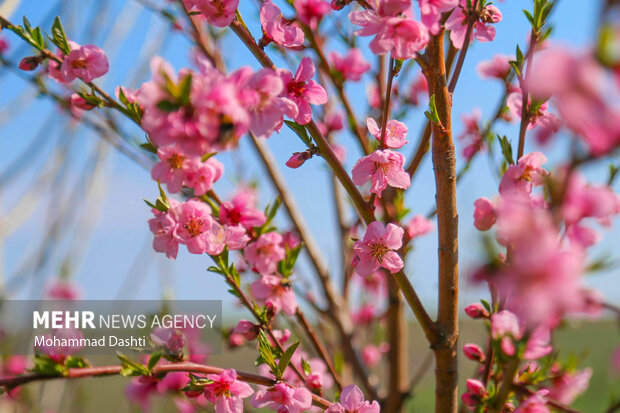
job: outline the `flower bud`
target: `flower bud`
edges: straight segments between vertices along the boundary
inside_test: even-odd
[[[481,397],[486,395],[486,388],[484,384],[480,381],[476,379],[468,379],[467,378],[466,385],[468,392],[476,396],[480,396]]]
[[[37,56],[30,56],[22,59],[19,63],[18,68],[25,71],[30,71],[34,70],[38,67],[42,60],[41,57]]]
[[[480,362],[484,362],[486,358],[484,353],[481,347],[472,343],[468,343],[463,346],[463,352],[467,358],[471,360]]]
[[[309,152],[305,151],[306,152],[297,152],[293,153],[293,154],[286,163],[286,167],[287,166],[294,169],[299,167],[304,164],[307,160],[311,158],[312,156]]]
[[[485,309],[483,305],[479,303],[475,303],[465,307],[465,313],[470,317],[474,319],[483,318],[488,318],[489,316],[489,312]]]
[[[91,103],[90,103],[85,99],[83,97],[76,93],[75,93],[71,95],[70,101],[71,105],[79,109],[87,111],[92,109],[97,106]]]

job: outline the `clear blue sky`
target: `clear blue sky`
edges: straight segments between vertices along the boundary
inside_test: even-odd
[[[152,299],[160,297],[163,285],[179,299],[229,299],[223,282],[204,270],[210,265],[208,257],[191,255],[182,251],[175,263],[150,251],[151,236],[146,223],[150,213],[141,198],[155,198],[156,187],[145,170],[118,153],[111,151],[106,164],[107,190],[100,202],[100,213],[92,236],[85,245],[83,257],[76,264],[73,275],[89,299],[111,299],[119,296],[118,287],[129,277],[134,281],[122,297]],[[49,16],[62,14],[69,37],[81,43],[96,43],[106,51],[111,61],[111,72],[99,83],[111,92],[119,83],[135,87],[149,78],[148,70],[143,67],[135,68],[135,60],[148,54],[144,45],[159,41],[158,33],[164,26],[161,20],[141,8],[136,1],[110,0],[52,1],[24,0],[10,18],[17,20],[26,14],[34,24],[43,24],[47,30],[51,24]],[[474,107],[481,107],[486,118],[491,114],[501,93],[500,85],[496,82],[479,80],[474,69],[476,63],[491,58],[495,53],[513,54],[517,43],[524,48],[529,25],[520,10],[533,2],[522,0],[497,1],[505,20],[496,25],[497,37],[493,43],[475,43],[470,51],[454,97],[454,124],[457,135],[461,128],[460,115],[471,112]],[[16,107],[15,98],[29,87],[13,75],[0,73],[0,173],[5,173],[8,165],[34,138],[46,119],[53,114],[55,121],[45,125],[44,153],[50,152],[59,134],[69,133],[65,122],[55,107],[46,101],[25,102],[25,107],[9,120],[3,118],[9,107]],[[286,177],[333,272],[339,274],[336,236],[330,198],[329,177],[321,159],[314,159],[298,170],[285,170]],[[479,234],[472,226],[473,201],[482,196],[492,197],[496,192],[497,183],[490,172],[486,158],[481,156],[458,188],[461,239],[460,260],[463,276],[477,258],[480,242]],[[601,1],[562,0],[552,18],[555,28],[552,40],[585,47],[594,36]],[[407,272],[424,300],[432,307],[436,292],[436,232],[418,241],[408,263]],[[10,279],[26,255],[41,240],[46,204],[37,207],[34,219],[4,242],[2,268],[5,279]],[[227,176],[216,185],[219,193],[229,193],[234,187],[234,165],[241,165],[240,174],[245,177],[263,177],[264,173],[249,146],[242,142],[239,152],[219,156],[227,168]],[[416,213],[427,213],[434,199],[434,185],[431,165],[427,158],[412,183],[406,203]],[[70,180],[75,180],[97,138],[93,133],[78,127],[75,132],[67,174]],[[28,159],[30,173],[6,188],[0,199],[3,212],[11,208],[17,198],[31,182],[32,173],[43,168],[41,158]],[[166,39],[161,52],[177,69],[189,64],[188,43],[177,34]],[[282,168],[292,152],[302,149],[302,144],[286,130],[268,142]],[[232,69],[244,65],[259,67],[237,39],[230,35],[223,42]],[[618,271],[592,277],[588,282],[609,294],[609,299],[620,301]],[[63,254],[59,254],[39,271],[34,284],[25,284],[18,292],[19,296],[28,296],[44,278],[49,278],[57,274]],[[417,112],[406,116],[410,143],[402,151],[407,157],[412,152],[424,117]],[[261,31],[255,15],[255,2],[243,0],[242,13],[254,36]],[[367,109],[363,83],[348,88],[359,116]],[[347,147],[347,170],[360,154],[350,135],[342,132],[338,141]],[[613,252],[619,231],[606,232],[606,241],[595,250],[594,256]],[[549,157],[551,166],[564,153],[567,136],[561,136]],[[12,44],[13,57],[26,55],[27,51],[13,36],[3,34]],[[261,206],[274,198],[269,184],[260,187]],[[461,301],[464,305],[477,299],[479,292],[465,289]],[[599,182],[604,179],[604,169],[587,170],[588,176]],[[500,131],[511,137],[516,136],[516,126],[502,126]],[[136,127],[125,125],[125,129],[140,139],[142,135]],[[311,280],[310,273],[302,268],[301,278]],[[285,215],[281,213],[277,222],[286,223]],[[529,142],[526,151],[536,150]]]

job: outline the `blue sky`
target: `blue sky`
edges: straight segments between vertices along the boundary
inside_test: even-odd
[[[210,265],[208,258],[181,252],[176,261],[172,262],[150,251],[151,236],[146,223],[151,214],[141,199],[156,197],[156,187],[145,170],[111,149],[103,164],[105,180],[102,184],[105,190],[98,199],[91,220],[92,234],[74,244],[81,253],[73,263],[72,275],[82,288],[86,299],[138,298],[155,299],[164,294],[184,299],[224,299],[230,304],[224,283],[204,270]],[[113,0],[102,2],[94,0],[47,2],[24,0],[10,18],[17,21],[26,14],[32,22],[50,28],[49,16],[62,15],[69,37],[81,43],[96,43],[105,50],[111,60],[111,72],[98,82],[111,93],[118,84],[136,87],[149,78],[148,68],[135,63],[150,55],[149,45],[162,43],[161,54],[178,69],[190,64],[188,44],[179,34],[163,36],[165,23],[134,1]],[[0,197],[2,211],[9,210],[32,183],[33,176],[46,167],[44,161],[60,137],[73,136],[66,174],[67,182],[78,182],[83,166],[89,162],[89,151],[99,142],[96,135],[81,127],[69,124],[53,105],[26,92],[31,99],[14,100],[30,87],[15,76],[0,72],[0,180],[17,155],[35,139],[39,130],[44,127],[40,156],[27,157],[27,172],[4,187]],[[291,187],[333,273],[339,274],[339,259],[327,169],[320,158],[313,159],[297,170],[286,169],[284,163],[291,153],[303,149],[301,142],[284,129],[281,134],[272,136],[268,142]],[[529,27],[521,9],[532,7],[530,1],[509,0],[497,3],[505,19],[497,25],[497,38],[491,43],[475,43],[469,52],[454,98],[453,122],[456,134],[462,129],[460,115],[480,106],[485,119],[490,116],[502,91],[498,82],[480,80],[475,73],[475,63],[492,58],[495,53],[514,54],[517,42],[524,50]],[[473,201],[482,196],[492,197],[496,192],[497,182],[490,172],[486,157],[481,156],[459,186],[458,201],[460,220],[460,262],[463,278],[478,257],[480,235],[472,226]],[[552,18],[555,28],[552,39],[557,42],[586,47],[594,37],[601,1],[561,0]],[[34,218],[4,241],[2,269],[5,281],[14,275],[28,253],[41,240],[47,208],[70,194],[56,194],[35,208]],[[415,243],[415,250],[408,260],[407,272],[425,302],[432,308],[436,293],[436,232]],[[261,179],[260,200],[263,206],[275,197],[250,146],[243,140],[238,152],[219,156],[226,166],[227,174],[216,186],[218,193],[226,194],[233,190],[237,165],[241,177]],[[414,213],[427,213],[435,200],[431,160],[426,158],[408,193],[407,204]],[[64,254],[57,253],[27,282],[15,282],[17,296],[36,296],[42,281],[58,273]],[[246,65],[259,67],[235,36],[227,36],[222,43],[231,69]],[[588,283],[604,290],[610,300],[620,301],[618,270],[589,278]],[[409,157],[423,124],[421,109],[406,116],[410,143],[401,151]],[[364,89],[364,82],[347,88],[359,118],[367,111]],[[241,9],[246,22],[255,36],[260,33],[254,2],[243,0]],[[352,137],[344,132],[337,138],[347,149],[347,167],[348,171],[360,154]],[[594,256],[615,252],[615,241],[619,235],[616,225],[594,252]],[[559,136],[548,157],[551,166],[565,154],[567,136]],[[21,58],[29,52],[13,36],[2,34],[12,45],[12,59]],[[605,180],[605,167],[586,170],[588,177],[597,182]],[[468,304],[481,296],[478,290],[464,289],[461,304]],[[504,124],[497,130],[514,140],[518,127]],[[123,128],[139,140],[144,135],[134,125],[124,124]],[[300,278],[313,285],[307,266],[302,264]],[[288,225],[283,211],[278,218],[278,223]],[[80,214],[81,203],[75,199],[75,213]],[[529,141],[525,152],[537,149]],[[364,48],[368,39],[362,39],[359,44]],[[285,63],[276,58],[278,66]]]

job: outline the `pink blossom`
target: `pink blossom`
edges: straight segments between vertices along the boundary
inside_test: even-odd
[[[408,131],[407,125],[397,120],[392,119],[387,122],[385,136],[385,145],[390,148],[400,148],[408,142],[406,138]],[[373,118],[370,117],[366,119],[367,127],[370,133],[381,143],[381,138],[382,130],[378,126],[376,122]]]
[[[463,346],[463,352],[466,357],[471,360],[480,362],[484,362],[486,358],[485,354],[481,347],[476,344],[468,343]]]
[[[157,346],[164,348],[168,354],[176,355],[181,354],[186,342],[184,334],[179,330],[161,327],[156,327],[150,335],[151,341]]]
[[[281,310],[288,315],[294,315],[297,309],[297,304],[294,292],[287,280],[275,275],[262,275],[258,280],[254,281],[251,285],[252,296],[259,302],[264,303],[269,303],[273,306],[276,313]]]
[[[258,326],[249,321],[245,320],[240,320],[233,330],[231,336],[235,335],[243,338],[243,340],[252,341],[258,336],[260,330]]]
[[[492,314],[490,319],[491,321],[491,337],[496,340],[500,339],[506,336],[510,336],[518,340],[522,337],[518,320],[515,314],[506,310],[505,310]]]
[[[392,273],[396,273],[403,268],[404,264],[400,256],[396,251],[401,248],[404,231],[401,227],[390,223],[385,226],[378,221],[374,221],[369,225],[365,234],[362,240],[356,241],[353,247],[354,253],[357,259],[356,270],[360,275],[366,275],[376,271],[382,267],[388,270]]]
[[[5,40],[6,39],[0,38],[0,55],[4,54],[8,51],[9,47],[9,43]]]
[[[80,351],[83,346],[73,343],[79,343],[84,336],[80,330],[71,328],[56,329],[50,334],[45,334],[43,342],[40,346],[35,347],[35,349],[49,357],[53,362],[63,364],[67,356],[70,356]],[[54,344],[48,345],[44,343],[49,340],[52,340]]]
[[[103,51],[98,47],[91,44],[81,46],[77,49],[72,50],[64,59],[60,69],[62,75],[65,81],[69,82],[76,78],[80,78],[85,82],[90,82],[95,79],[104,75],[108,72],[109,68],[108,61]]]
[[[282,16],[281,11],[277,6],[273,4],[271,0],[266,0],[262,5],[260,11],[260,20],[265,38],[285,47],[297,47],[303,45],[304,39],[304,33],[298,24],[286,19]]]
[[[616,373],[620,373],[620,347],[618,347],[613,353],[611,359],[611,366],[615,369]]]
[[[532,68],[532,76],[528,76],[528,89],[536,100],[546,99],[553,95],[553,102],[558,110],[563,124],[583,138],[593,154],[598,155],[606,153],[620,143],[620,111],[613,102],[617,97],[617,93],[611,97],[611,102],[606,97],[610,92],[602,86],[605,74],[601,66],[593,57],[590,51],[586,53],[570,51],[557,47],[551,47],[537,55]]]
[[[471,161],[474,155],[487,146],[486,145],[482,136],[479,124],[482,116],[482,114],[479,108],[474,108],[474,109],[471,115],[463,114],[461,118],[465,128],[462,133],[458,137],[458,139],[464,142],[466,146],[463,148],[462,153],[464,157],[467,161]]]
[[[383,21],[384,27],[370,43],[370,48],[373,53],[380,55],[391,52],[391,57],[395,59],[405,59],[414,58],[418,52],[425,48],[430,39],[428,31],[426,27],[418,21],[408,18],[393,17]]]
[[[421,21],[429,30],[433,35],[437,35],[441,28],[440,22],[442,13],[447,12],[458,6],[460,0],[419,0],[419,4],[421,15]]]
[[[503,195],[508,192],[517,191],[524,193],[530,193],[533,186],[541,186],[544,182],[544,178],[550,174],[541,166],[548,160],[541,152],[532,152],[521,157],[518,161],[516,165],[510,165],[507,170],[502,179],[499,186],[499,192]]]
[[[380,197],[382,192],[388,185],[396,188],[405,189],[409,188],[410,184],[410,178],[407,172],[403,171],[405,158],[402,154],[389,150],[375,150],[373,153],[358,160],[353,167],[352,172],[352,176],[353,182],[357,185],[364,185],[366,182],[371,181],[371,187],[370,191]]]
[[[553,383],[549,391],[548,397],[563,404],[568,405],[572,404],[578,396],[584,393],[587,389],[593,372],[591,368],[585,368],[585,369],[571,373],[565,372],[558,377],[553,379]]]
[[[375,306],[371,302],[363,305],[355,312],[351,316],[352,320],[357,324],[362,325],[367,325],[372,323],[377,317],[376,313],[377,313]]]
[[[526,344],[526,348],[523,357],[527,360],[536,360],[549,354],[553,351],[553,347],[549,344],[551,339],[551,331],[549,327],[543,324],[541,324],[535,328],[530,333]]]
[[[483,383],[476,379],[467,379],[466,384],[467,392],[463,394],[461,398],[464,403],[469,406],[476,406],[481,399],[483,397],[487,395],[486,389]]]
[[[177,225],[175,218],[169,213],[159,211],[155,209],[151,209],[155,217],[149,220],[148,223],[150,230],[154,235],[153,244],[153,249],[157,252],[165,253],[168,258],[175,259],[178,253],[179,240],[175,236],[175,232]],[[173,199],[169,199],[171,209],[179,205],[178,201]]]
[[[466,306],[464,310],[467,315],[473,319],[485,318],[489,317],[489,313],[483,305],[479,303],[474,303],[467,306]]]
[[[384,271],[378,271],[365,275],[361,275],[355,271],[354,274],[360,279],[363,286],[366,290],[375,294],[382,296],[387,293],[387,279],[386,275]]]
[[[549,409],[546,406],[546,397],[549,393],[548,390],[543,389],[538,391],[534,394],[521,403],[513,413],[551,413]]]
[[[206,204],[197,200],[192,199],[173,208],[169,209],[168,213],[177,224],[174,230],[174,236],[179,243],[186,245],[189,252],[193,254],[204,254],[210,247],[207,237],[208,233],[214,225],[218,225],[211,216],[211,208]]]
[[[620,212],[620,199],[609,186],[596,186],[588,184],[580,173],[572,173],[568,182],[562,208],[562,214],[567,224],[572,225],[577,223],[586,218],[595,218],[600,223],[607,226],[611,224],[612,218]]]
[[[333,132],[341,130],[344,128],[344,117],[342,112],[334,110],[330,110],[325,114],[324,121],[324,125],[327,129],[328,132],[324,134],[326,135],[330,132]]]
[[[322,105],[328,102],[327,94],[324,88],[312,80],[315,72],[314,64],[310,58],[304,57],[301,61],[299,66],[294,76],[287,69],[279,69],[278,72],[284,84],[284,89],[283,96],[292,101],[297,106],[297,112],[293,120],[300,124],[308,124],[312,118],[312,110],[309,104]]]
[[[478,199],[474,202],[474,224],[477,229],[481,231],[487,231],[492,227],[496,220],[496,214],[495,207],[492,201],[488,199],[483,197]]]
[[[411,104],[415,106],[419,105],[419,95],[428,96],[428,86],[426,78],[423,74],[419,73],[414,80],[411,85],[408,99]]]
[[[336,144],[332,144],[331,147],[334,153],[334,154],[341,164],[344,164],[346,156],[346,149],[344,145]]]
[[[237,143],[238,138],[248,131],[250,124],[250,116],[247,109],[250,94],[245,86],[252,73],[248,67],[242,68],[226,77],[218,70],[204,66],[201,73],[196,73],[184,68],[177,76],[168,63],[157,57],[151,60],[152,80],[142,85],[137,95],[143,111],[142,126],[155,146],[177,145],[187,155],[200,157],[206,154],[229,148]],[[189,81],[189,96],[181,97],[179,91],[182,87],[186,90]]]
[[[184,184],[187,180],[187,166],[188,156],[175,146],[162,146],[157,149],[157,154],[160,160],[151,171],[151,175],[152,179],[167,185],[167,188],[170,193],[177,193],[181,191]]]
[[[282,236],[275,232],[269,232],[264,234],[263,234],[254,242],[248,245],[245,251],[245,258],[255,271],[263,275],[270,275],[276,273],[278,262],[285,258],[285,251],[281,244],[282,240]]]
[[[224,171],[224,165],[212,156],[205,161],[195,158],[189,160],[186,164],[186,186],[194,189],[194,195],[198,196],[206,194],[212,188],[214,183],[220,179]]]
[[[495,38],[496,28],[490,25],[502,21],[502,15],[499,9],[492,5],[487,5],[481,11],[471,33],[471,37],[483,42],[491,41]],[[451,31],[450,36],[452,43],[457,49],[461,49],[464,44],[467,31],[467,5],[466,0],[461,0],[459,7],[454,10],[446,22],[445,29]]]
[[[365,59],[359,48],[351,48],[344,57],[337,52],[334,51],[329,54],[329,60],[333,69],[339,72],[342,76],[344,80],[355,81],[359,81],[364,73],[370,70],[371,66]]]
[[[298,111],[297,107],[290,99],[280,96],[285,88],[282,80],[278,73],[273,70],[268,68],[264,68],[255,73],[247,82],[247,88],[255,92],[248,107],[250,114],[250,130],[259,138],[266,138],[270,136],[275,132],[279,132],[283,124],[283,116],[286,115],[292,118],[296,117]]]
[[[544,141],[549,139],[549,137],[559,130],[559,121],[554,114],[548,112],[548,103],[542,103],[536,113],[530,114],[528,124],[528,129],[533,129],[540,125],[544,130],[538,137]],[[523,97],[520,89],[517,88],[508,95],[506,104],[510,113],[514,119],[520,119],[522,112],[522,101]],[[528,111],[530,111],[531,102],[528,102]]]
[[[183,0],[183,2],[189,11],[196,10],[200,11],[210,24],[219,27],[225,27],[231,24],[235,17],[235,13],[239,4],[239,0]]]
[[[341,402],[332,404],[325,412],[328,413],[380,413],[380,407],[377,401],[371,401],[373,402],[366,401],[362,392],[356,385],[349,385],[342,390],[339,401]]]
[[[430,232],[434,229],[434,222],[421,215],[416,215],[408,222],[406,230],[409,238],[412,239],[426,234]]]
[[[53,278],[47,285],[45,291],[45,297],[50,299],[70,301],[80,299],[82,295],[80,289],[73,281],[62,278]]]
[[[299,20],[303,23],[307,25],[312,29],[316,29],[322,18],[331,11],[330,4],[322,0],[294,0],[294,6],[297,12]]]
[[[506,79],[511,70],[511,67],[509,61],[514,59],[513,57],[505,56],[507,55],[495,54],[491,60],[481,62],[477,65],[476,69],[479,76],[484,79],[490,78],[494,78],[502,80]]]
[[[310,408],[312,404],[312,395],[306,388],[300,387],[293,387],[285,383],[277,383],[272,387],[257,391],[251,399],[251,404],[256,408],[268,407],[279,412],[298,413],[302,412]]]
[[[246,383],[237,379],[237,375],[236,371],[232,369],[228,369],[218,374],[208,374],[206,378],[212,382],[204,386],[204,390],[205,398],[215,405],[215,413],[239,413],[243,412],[243,399],[251,396],[254,392],[252,388]]]
[[[231,201],[223,202],[220,206],[219,218],[221,223],[234,226],[240,224],[244,226],[248,230],[253,228],[262,226],[265,222],[266,218],[264,213],[255,207],[255,197],[250,191],[242,190],[235,195]]]
[[[387,349],[383,346],[377,346],[372,344],[368,344],[362,349],[361,356],[363,360],[366,365],[371,367],[377,365],[381,359],[382,355]]]

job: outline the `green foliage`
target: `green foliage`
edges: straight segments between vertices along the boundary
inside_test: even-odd
[[[119,352],[116,352],[117,356],[121,361],[121,370],[120,374],[125,377],[132,376],[146,376],[150,375],[150,369],[143,365],[139,363],[133,361]]]

